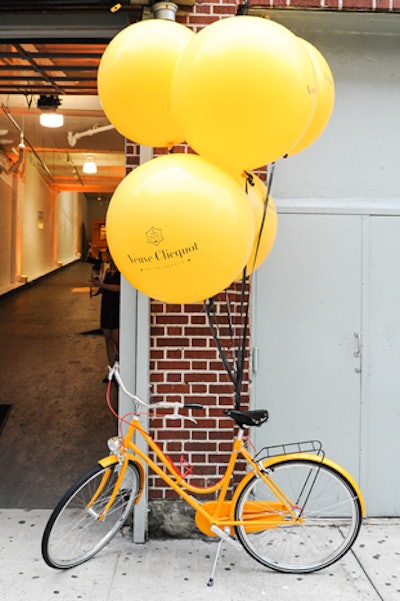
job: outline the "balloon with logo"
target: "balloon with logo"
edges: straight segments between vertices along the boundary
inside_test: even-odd
[[[303,150],[312,144],[324,131],[329,121],[333,111],[334,105],[335,92],[334,79],[330,68],[325,58],[318,49],[306,40],[298,38],[300,43],[305,48],[309,55],[315,70],[317,82],[317,97],[315,111],[308,127],[301,138],[288,154],[292,155]]]
[[[163,19],[151,19],[138,22],[125,28],[114,37],[107,47],[101,59],[98,71],[98,92],[103,109],[108,119],[122,135],[137,143],[150,146],[169,147],[184,140],[184,133],[172,114],[171,99],[171,83],[177,61],[194,34],[190,29],[176,22]]]
[[[250,16],[227,17],[207,26],[195,35],[186,47],[177,65],[172,84],[172,105],[175,117],[181,126],[188,144],[199,154],[235,173],[252,170],[282,157],[296,144],[308,126],[315,108],[316,94],[315,75],[311,61],[305,48],[299,44],[296,36],[282,25],[262,18]]]
[[[249,204],[252,210],[255,223],[255,233],[253,245],[251,253],[246,265],[246,276],[252,273],[265,261],[273,247],[276,238],[278,222],[276,208],[273,197],[270,193],[267,200],[267,188],[264,182],[255,174],[249,174],[249,178],[239,177],[242,186],[246,191]],[[266,202],[268,206],[265,208]]]
[[[118,186],[110,202],[106,220],[106,235],[111,254],[119,270],[132,285],[148,296],[169,303],[188,303],[211,297],[228,286],[249,258],[254,239],[254,218],[245,193],[234,177],[202,157],[191,154],[170,154],[148,161],[130,173]]]

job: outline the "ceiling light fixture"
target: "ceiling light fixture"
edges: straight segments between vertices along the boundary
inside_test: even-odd
[[[61,127],[64,123],[64,116],[60,113],[56,112],[61,103],[58,97],[53,95],[41,95],[38,100],[37,105],[38,109],[42,111],[40,115],[40,124],[45,127],[52,128],[56,128]]]
[[[83,165],[83,173],[88,174],[96,174],[97,172],[97,166],[93,158],[89,156]]]
[[[52,128],[58,128],[63,126],[64,121],[64,117],[62,114],[52,113],[42,113],[40,116],[40,123],[43,127]]]

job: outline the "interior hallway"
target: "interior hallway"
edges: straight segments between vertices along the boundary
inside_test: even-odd
[[[101,382],[106,373],[107,361],[103,336],[98,334],[100,307],[100,296],[90,298],[87,288],[92,266],[83,262],[77,262],[16,293],[0,299],[0,405],[12,405],[8,415],[0,430],[0,508],[52,508],[69,486],[81,475],[93,466],[98,458],[108,454],[106,439],[116,433],[116,422],[106,405],[105,396],[106,384]],[[116,399],[117,392],[114,388],[113,393]]]

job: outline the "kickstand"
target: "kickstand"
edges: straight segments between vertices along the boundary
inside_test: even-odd
[[[218,543],[213,565],[210,578],[209,579],[207,583],[207,587],[212,587],[214,584],[214,580],[217,564],[221,550],[222,545],[223,543],[223,539],[221,538]]]
[[[228,527],[224,528],[223,530],[214,524],[210,526],[210,530],[220,538],[218,545],[210,578],[207,584],[210,588],[214,583],[214,578],[217,564],[221,550],[222,543],[225,541],[237,549],[242,549],[241,545],[234,539],[230,535],[230,528]]]

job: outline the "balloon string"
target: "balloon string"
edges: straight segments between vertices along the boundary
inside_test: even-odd
[[[221,328],[217,316],[214,297],[209,299],[205,302],[205,307],[211,331],[220,357],[231,381],[234,387],[235,397],[235,408],[240,410],[246,358],[246,352],[248,348],[250,304],[252,285],[252,276],[260,245],[260,242],[265,223],[275,167],[275,162],[269,166],[266,190],[266,196],[260,228],[258,235],[254,257],[253,268],[250,273],[250,277],[247,279],[247,272],[245,267],[242,275],[240,297],[239,312],[242,318],[242,329],[241,336],[238,334],[235,338],[230,299],[228,290],[225,290],[225,299],[227,310],[228,330],[233,347],[237,346],[237,352],[232,347],[233,357],[231,364],[218,336],[219,332]],[[254,185],[252,173],[246,173],[246,194],[248,191],[248,185]]]
[[[238,356],[236,377],[235,386],[235,408],[240,410],[242,389],[243,385],[244,372],[246,353],[248,338],[249,309],[250,303],[251,281],[251,276],[246,286],[246,267],[243,272],[241,291],[241,310],[240,308],[241,315],[244,315],[244,319],[242,335],[242,339],[238,347]],[[247,303],[246,300],[246,287],[247,289]]]
[[[242,332],[236,336],[235,340],[234,332],[235,328],[233,323],[229,295],[226,289],[225,296],[228,319],[228,325],[231,338],[237,346],[237,353],[234,351],[233,358],[230,362],[227,353],[222,344],[220,339],[221,329],[216,310],[216,303],[214,298],[207,299],[205,307],[211,331],[220,357],[231,381],[234,387],[235,397],[235,408],[240,410],[241,401],[248,336],[249,311],[250,299],[251,280],[247,281],[246,271],[244,271],[241,284],[239,311],[242,318]]]
[[[249,0],[245,0],[243,5],[239,7],[238,11],[238,15],[246,15],[248,14],[249,6]]]
[[[248,288],[247,303],[244,305],[246,271],[246,266],[243,272],[242,285],[242,294],[241,313],[244,314],[243,334],[241,343],[239,346],[239,351],[235,392],[235,405],[237,409],[240,409],[246,353],[248,341],[248,336],[249,314],[252,278],[260,245],[261,238],[265,224],[268,206],[275,167],[275,161],[269,166],[266,193],[266,197],[264,205],[262,219],[253,260],[253,264],[248,284]],[[253,178],[248,182],[252,185]]]
[[[225,290],[225,300],[227,308],[228,328],[229,335],[231,344],[229,345],[232,350],[233,369],[235,370],[237,362],[237,358],[234,348],[235,350],[234,330],[230,303],[228,290]]]
[[[253,260],[252,273],[254,270],[260,246],[262,234],[264,229],[266,220],[272,184],[275,168],[275,162],[272,162],[268,169],[268,176],[266,190],[266,198],[264,203],[263,212],[261,223],[257,239],[257,242]]]
[[[217,317],[215,309],[215,303],[214,298],[209,298],[205,303],[205,307],[211,332],[213,337],[220,357],[231,381],[235,385],[235,379],[234,372],[231,368],[225,351],[222,346],[220,339],[218,337],[218,332],[219,326]]]

